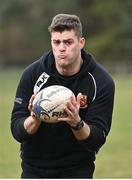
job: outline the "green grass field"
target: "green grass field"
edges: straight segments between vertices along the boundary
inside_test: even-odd
[[[114,74],[114,78],[116,83],[116,91],[114,111],[113,118],[112,128],[106,143],[97,155],[96,164],[96,168],[94,178],[132,178],[132,139],[131,141],[132,135],[132,124],[131,120],[132,116],[132,111],[131,107],[132,99],[132,75],[123,75],[119,76]],[[19,144],[13,138],[10,131],[10,117],[17,84],[21,73],[21,71],[12,70],[8,70],[2,71],[1,69],[0,74],[0,178],[20,178],[21,170],[21,166],[20,168],[21,161],[19,157]]]

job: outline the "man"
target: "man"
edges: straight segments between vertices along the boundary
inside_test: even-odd
[[[11,125],[11,130],[15,139],[21,143],[22,173],[22,178],[93,178],[95,156],[99,149],[105,142],[111,126],[114,97],[114,83],[112,79],[105,69],[94,60],[92,56],[84,51],[85,40],[82,36],[82,26],[80,20],[76,15],[59,14],[54,17],[50,26],[49,27],[49,31],[51,35],[51,41],[52,51],[46,53],[39,59],[26,68],[22,76],[17,89],[14,107],[12,112]],[[73,91],[76,97],[77,98],[71,97],[67,104],[65,105],[64,109],[68,116],[65,118],[59,118],[57,123],[53,124],[41,122],[37,119],[32,111],[32,103],[36,93],[46,87],[52,85],[61,85],[67,87]]]

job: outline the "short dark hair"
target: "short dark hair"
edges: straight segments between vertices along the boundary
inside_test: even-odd
[[[62,32],[66,30],[74,30],[76,34],[78,37],[82,37],[82,25],[80,20],[78,16],[74,15],[66,14],[57,14],[57,15],[53,17],[51,24],[48,28],[49,32],[51,33],[55,31],[56,32]]]

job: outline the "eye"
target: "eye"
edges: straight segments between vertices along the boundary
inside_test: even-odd
[[[53,42],[55,45],[59,45],[60,44],[60,40],[53,40]]]
[[[68,46],[72,44],[74,42],[71,40],[67,40],[63,42]]]

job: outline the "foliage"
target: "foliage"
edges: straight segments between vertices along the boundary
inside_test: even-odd
[[[109,1],[101,0],[100,1],[96,0],[62,0],[39,0],[35,1],[31,0],[1,0],[0,3],[0,58],[1,60],[0,65],[18,65],[27,64],[33,61],[36,57],[40,56],[43,52],[50,49],[50,37],[47,29],[51,21],[51,18],[58,13],[66,13],[77,14],[80,18],[82,22],[83,26],[83,33],[87,40],[86,49],[96,56],[100,61],[105,62],[111,61],[112,63],[119,62],[130,62],[132,54],[132,25],[131,21],[132,17],[132,0],[113,0]]]

